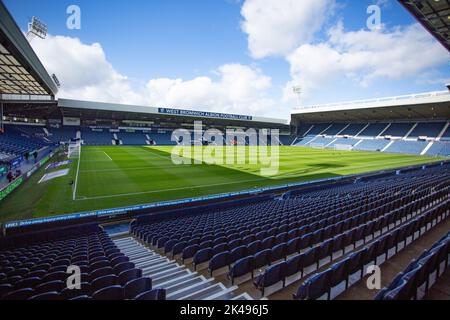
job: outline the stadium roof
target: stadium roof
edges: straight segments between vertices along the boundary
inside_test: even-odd
[[[59,90],[47,72],[20,29],[1,0],[0,1],[0,93],[4,100],[14,97],[6,95],[21,95],[22,100],[24,95],[35,96],[50,96],[54,97]],[[32,97],[27,98],[32,100]]]
[[[450,0],[398,0],[430,33],[450,51]]]
[[[244,115],[230,114],[211,112],[187,110],[141,106],[96,102],[65,99],[58,99],[58,106],[62,111],[63,115],[67,114],[63,109],[71,109],[99,111],[105,113],[117,112],[135,114],[168,116],[197,118],[216,119],[235,121],[256,122],[278,124],[286,125],[288,124],[287,120],[274,119],[270,118],[258,117]]]
[[[305,122],[317,122],[340,121],[346,122],[351,121],[382,121],[391,120],[395,121],[428,119],[426,120],[448,120],[450,117],[450,92],[446,91],[436,92],[378,99],[343,102],[321,105],[312,106],[294,110],[292,117],[298,121]]]

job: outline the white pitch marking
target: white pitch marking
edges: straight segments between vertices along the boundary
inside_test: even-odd
[[[185,187],[166,189],[149,191],[130,193],[111,195],[104,196],[86,197],[81,198],[77,199],[78,201],[99,199],[108,198],[114,198],[128,196],[148,194],[171,191],[177,191],[189,189],[199,189],[209,187],[227,185],[237,184],[241,183],[262,181],[267,180],[271,180],[268,178],[260,178],[256,179],[246,180],[241,180],[232,182],[213,184]],[[380,163],[356,167],[348,168],[351,169],[360,169],[378,166]],[[395,164],[415,162],[415,160],[407,160],[385,163],[386,164]],[[284,176],[289,177],[297,171],[290,171],[276,177],[279,178]],[[326,173],[331,172],[330,170],[319,170],[314,173]]]
[[[111,157],[105,152],[102,152],[112,161],[113,161]]]

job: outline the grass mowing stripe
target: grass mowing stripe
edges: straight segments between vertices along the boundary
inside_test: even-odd
[[[19,189],[0,204],[0,222],[26,218],[35,218],[69,213],[104,209],[217,194],[292,183],[304,182],[413,164],[422,164],[439,161],[443,158],[371,152],[323,150],[318,150],[302,147],[280,146],[280,170],[278,175],[268,178],[260,176],[260,166],[247,163],[230,165],[174,165],[171,160],[172,147],[159,147],[139,146],[135,147],[119,146],[90,147],[84,146],[78,160],[74,160],[69,176],[38,184],[36,184],[46,170],[41,170]],[[85,196],[89,199],[80,199],[80,194]],[[246,157],[251,154],[247,148]],[[71,181],[77,181],[72,186]]]

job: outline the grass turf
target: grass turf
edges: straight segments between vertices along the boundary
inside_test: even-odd
[[[171,160],[172,147],[144,147],[107,146],[103,147],[83,147],[80,160],[72,162],[69,175],[39,184],[39,180],[46,171],[43,167],[29,180],[0,204],[0,218],[1,222],[101,209],[216,194],[295,182],[309,181],[339,176],[417,164],[427,163],[438,160],[437,158],[418,156],[369,152],[322,150],[297,147],[280,147],[280,163],[278,175],[268,177],[262,176],[259,165],[246,164],[223,165],[194,164],[190,165],[174,165]],[[76,182],[75,200],[71,182]],[[248,157],[250,149],[243,147],[236,148],[244,148]]]

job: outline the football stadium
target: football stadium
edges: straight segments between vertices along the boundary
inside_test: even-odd
[[[57,94],[64,86],[55,75],[48,72],[30,43],[29,32],[45,38],[46,26],[35,17],[30,23],[28,35],[24,33],[4,3],[0,0],[0,227],[0,300],[230,300],[234,301],[319,300],[450,300],[450,84],[439,91],[296,107],[286,120],[241,112],[215,112],[195,107],[153,106],[69,99]],[[448,1],[417,0],[394,2],[408,19],[412,17],[445,48],[450,51],[450,5]],[[380,273],[380,281],[373,280]]]

